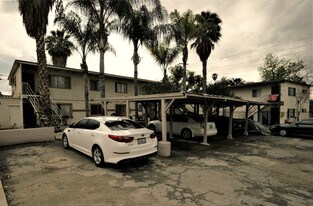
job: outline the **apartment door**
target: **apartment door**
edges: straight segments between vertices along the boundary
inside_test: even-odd
[[[24,102],[23,104],[23,108],[24,124],[24,128],[32,128],[36,127],[36,116],[34,112],[34,110],[31,104],[27,102]]]
[[[280,101],[280,87],[277,85],[273,86],[271,86],[271,94],[274,95],[278,95],[276,101]]]
[[[270,124],[272,125],[281,123],[279,121],[281,120],[279,120],[280,118],[280,108],[273,107],[275,108],[271,108],[271,120]]]
[[[28,83],[28,84],[32,90],[32,91],[36,93],[38,91],[35,91],[35,77],[34,73],[27,72],[23,72],[22,77],[22,82],[27,83]]]

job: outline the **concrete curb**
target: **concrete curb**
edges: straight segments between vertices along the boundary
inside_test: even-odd
[[[0,181],[0,206],[8,206],[6,198],[4,192],[2,185],[1,179]]]

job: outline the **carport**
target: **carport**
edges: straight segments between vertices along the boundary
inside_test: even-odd
[[[141,103],[144,107],[149,103],[155,103],[160,104],[160,110],[162,122],[162,141],[159,142],[158,149],[158,154],[162,156],[170,156],[171,147],[170,143],[167,139],[166,114],[169,109],[172,115],[171,107],[174,103],[177,104],[187,104],[202,105],[204,118],[204,135],[202,144],[208,145],[207,140],[207,121],[208,113],[212,107],[224,108],[229,107],[228,138],[229,139],[233,139],[232,130],[232,125],[234,110],[237,108],[246,105],[245,120],[245,128],[244,135],[248,135],[248,116],[249,108],[254,105],[263,105],[268,103],[260,102],[253,102],[245,100],[230,97],[226,97],[211,95],[204,94],[204,95],[184,93],[167,93],[163,94],[145,95],[136,96],[116,97],[103,99],[105,113],[107,113],[107,105],[110,103],[114,103],[121,102],[126,104],[126,114],[125,116],[129,117],[130,111],[130,102]],[[170,137],[172,137],[172,123],[170,120]],[[147,127],[147,115],[145,119]]]

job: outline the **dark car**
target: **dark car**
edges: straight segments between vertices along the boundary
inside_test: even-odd
[[[281,136],[300,136],[313,138],[313,118],[307,118],[309,119],[304,119],[298,122],[292,124],[288,124],[274,125],[271,127],[270,126],[270,131],[274,134],[278,134]]]

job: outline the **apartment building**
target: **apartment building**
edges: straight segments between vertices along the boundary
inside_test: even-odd
[[[250,117],[251,118],[264,124],[272,125],[272,124],[293,122],[309,117],[310,85],[304,83],[300,83],[287,80],[280,80],[278,81],[260,82],[243,84],[243,85],[232,86],[231,89],[234,95],[246,100],[271,103],[270,105],[261,106],[257,109],[251,108]],[[237,108],[237,115],[241,113],[240,108]]]
[[[13,65],[9,75],[9,79],[12,90],[12,97],[0,98],[0,112],[6,115],[1,115],[0,120],[0,128],[28,128],[36,126],[36,103],[38,96],[38,78],[37,63],[20,60],[16,60]],[[50,96],[52,104],[56,106],[59,113],[60,120],[64,123],[69,124],[85,116],[84,83],[82,71],[79,69],[58,67],[51,65],[47,65],[48,71]],[[130,96],[134,96],[133,78],[122,76],[109,74],[105,74],[105,91],[106,97]],[[101,102],[99,88],[99,73],[90,71],[89,74],[89,94],[90,112],[91,116],[103,115],[104,111]],[[107,111],[108,115],[115,113],[119,115],[125,115],[126,105],[117,103],[115,104],[109,104]],[[139,79],[139,85],[153,81],[147,80]]]

